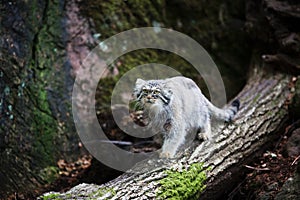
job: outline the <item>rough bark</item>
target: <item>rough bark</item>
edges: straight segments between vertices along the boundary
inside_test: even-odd
[[[35,1],[30,5],[23,2],[8,2],[1,1],[0,7],[1,11],[0,13],[1,25],[0,33],[1,37],[0,46],[1,50],[0,57],[0,139],[1,142],[0,147],[0,188],[1,186],[0,198],[5,198],[6,194],[28,186],[29,188],[41,181],[40,174],[33,172],[37,169],[41,170],[34,161],[35,158],[44,157],[40,161],[44,168],[44,161],[51,161],[51,156],[43,153],[45,153],[44,148],[48,143],[42,143],[44,134],[36,135],[32,134],[37,127],[36,116],[41,120],[45,119],[48,123],[40,125],[40,131],[43,126],[48,126],[49,131],[52,127],[51,118],[46,107],[43,102],[37,103],[42,91],[35,93],[32,92],[31,82],[33,82],[34,76],[34,71],[30,66],[33,53],[31,47],[42,21],[46,4],[44,1],[39,2]],[[29,145],[29,142],[36,140],[34,145]],[[30,175],[31,173],[31,179],[26,178]],[[34,82],[38,85],[39,81]],[[52,137],[49,134],[48,139]],[[39,9],[34,8],[39,7]]]
[[[204,163],[204,167],[211,167],[207,172],[206,189],[200,196],[204,199],[219,199],[224,193],[229,192],[234,183],[242,173],[245,168],[244,166],[257,152],[262,150],[274,137],[279,137],[278,133],[288,116],[288,108],[287,104],[291,99],[292,92],[290,90],[289,85],[292,78],[288,75],[266,70],[262,62],[258,61],[253,63],[251,73],[247,84],[237,97],[241,102],[241,109],[238,113],[233,124],[219,124],[213,131],[215,136],[212,143],[204,142],[200,143],[196,141],[197,146],[194,150],[189,149],[181,158],[173,160],[163,161],[146,161],[135,168],[135,172],[140,170],[140,173],[134,173],[128,172],[114,180],[100,186],[83,184],[71,189],[68,193],[55,194],[62,198],[95,197],[100,196],[115,199],[153,199],[157,198],[158,191],[162,190],[160,181],[167,176],[166,170],[170,169],[177,170],[184,168],[188,168],[193,163]],[[159,162],[165,162],[159,167],[154,166]],[[200,194],[193,194],[196,196]]]
[[[73,81],[71,65],[67,62],[65,45],[68,39],[65,26],[70,24],[63,24],[69,16],[65,16],[65,0],[59,0],[51,1],[43,0],[33,1],[0,1],[0,8],[0,123],[0,200],[12,195],[17,199],[19,194],[29,193],[29,197],[38,192],[44,185],[53,182],[58,176],[58,169],[55,162],[62,158],[72,160],[80,154],[81,150],[78,145],[79,141],[70,113],[70,100]]]

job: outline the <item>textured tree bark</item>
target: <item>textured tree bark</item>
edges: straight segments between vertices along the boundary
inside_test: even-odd
[[[35,116],[39,115],[40,120],[43,117],[48,120],[49,129],[50,129],[51,117],[48,112],[42,105],[37,103],[39,96],[39,92],[34,93],[33,90],[28,90],[34,78],[34,71],[29,65],[33,54],[31,48],[36,34],[42,22],[42,18],[46,4],[44,1],[32,1],[30,5],[23,2],[7,2],[1,1],[0,6],[1,10],[0,14],[1,22],[0,36],[1,34],[0,51],[0,142],[0,185],[1,189],[0,194],[0,199],[5,199],[7,194],[22,190],[26,187],[31,189],[42,182],[39,176],[35,171],[36,169],[41,170],[40,166],[45,164],[41,159],[39,164],[34,162],[36,157],[44,156],[47,161],[51,160],[51,154],[48,158],[43,154],[46,143],[43,145],[40,143],[44,134],[35,135],[33,129],[33,124],[37,124]],[[36,80],[35,84],[38,85],[40,82]],[[35,140],[35,144],[28,144]],[[40,127],[47,125],[43,123]],[[27,19],[22,18],[27,15]]]
[[[55,180],[58,176],[57,160],[63,158],[72,160],[72,155],[77,159],[81,150],[78,145],[79,140],[70,114],[70,105],[69,100],[73,82],[70,65],[66,61],[66,53],[64,43],[67,38],[63,36],[65,31],[62,23],[64,15],[64,0],[49,1],[45,0],[35,0],[33,1],[0,1],[0,8],[0,109],[0,199],[5,199],[11,195],[15,198],[20,194],[28,194],[30,198],[40,191],[43,186]]]
[[[174,160],[162,161],[146,161],[136,166],[134,172],[139,171],[139,173],[134,173],[128,172],[114,180],[100,186],[83,184],[75,187],[68,192],[63,194],[57,194],[62,198],[78,197],[78,195],[85,197],[92,197],[102,191],[101,196],[116,199],[156,199],[158,192],[162,189],[159,181],[167,176],[166,170],[170,169],[177,170],[184,168],[188,168],[193,163],[204,163],[204,167],[211,167],[207,172],[206,189],[201,193],[201,198],[206,199],[217,199],[228,192],[245,169],[244,165],[258,152],[264,149],[269,142],[276,137],[279,137],[278,132],[283,126],[288,117],[288,102],[290,102],[292,95],[290,88],[291,76],[273,71],[267,69],[262,62],[257,60],[253,62],[248,82],[245,87],[237,96],[241,103],[241,107],[233,124],[219,124],[213,129],[214,137],[212,143],[195,141],[193,146],[197,148],[191,148],[184,153],[182,157]],[[154,166],[160,162],[164,162],[158,167]]]

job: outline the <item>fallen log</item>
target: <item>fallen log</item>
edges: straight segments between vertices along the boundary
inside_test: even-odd
[[[119,177],[103,185],[83,184],[77,186],[65,193],[49,193],[42,195],[45,197],[52,197],[66,199],[95,198],[104,199],[108,198],[115,199],[162,199],[176,197],[183,199],[187,199],[200,197],[203,199],[218,199],[227,193],[228,194],[243,173],[251,159],[265,148],[275,138],[280,136],[279,134],[288,118],[288,105],[293,96],[293,91],[291,88],[291,83],[296,80],[289,75],[273,70],[265,65],[263,62],[256,59],[250,68],[249,79],[243,90],[235,97],[241,101],[241,108],[232,124],[218,124],[212,131],[214,136],[212,142],[204,141],[205,142],[195,141],[179,158],[170,160],[150,159],[137,164],[134,168],[128,171]]]

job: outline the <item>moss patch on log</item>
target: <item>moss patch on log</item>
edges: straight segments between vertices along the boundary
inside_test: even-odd
[[[160,199],[193,199],[193,198],[197,199],[197,196],[205,189],[206,173],[208,169],[203,169],[203,163],[194,163],[187,169],[181,171],[169,170],[166,171],[167,176],[160,181],[161,186],[156,196]]]
[[[58,193],[50,193],[46,194],[47,195],[40,197],[44,200],[55,200],[62,199],[61,197],[60,199],[60,194]]]

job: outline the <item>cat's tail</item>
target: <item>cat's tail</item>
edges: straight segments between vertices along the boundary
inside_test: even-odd
[[[228,108],[222,109],[216,107],[208,101],[208,107],[210,111],[211,115],[219,120],[222,120],[227,122],[231,122],[233,118],[238,111],[240,107],[240,101],[237,99],[232,102],[232,104]]]

